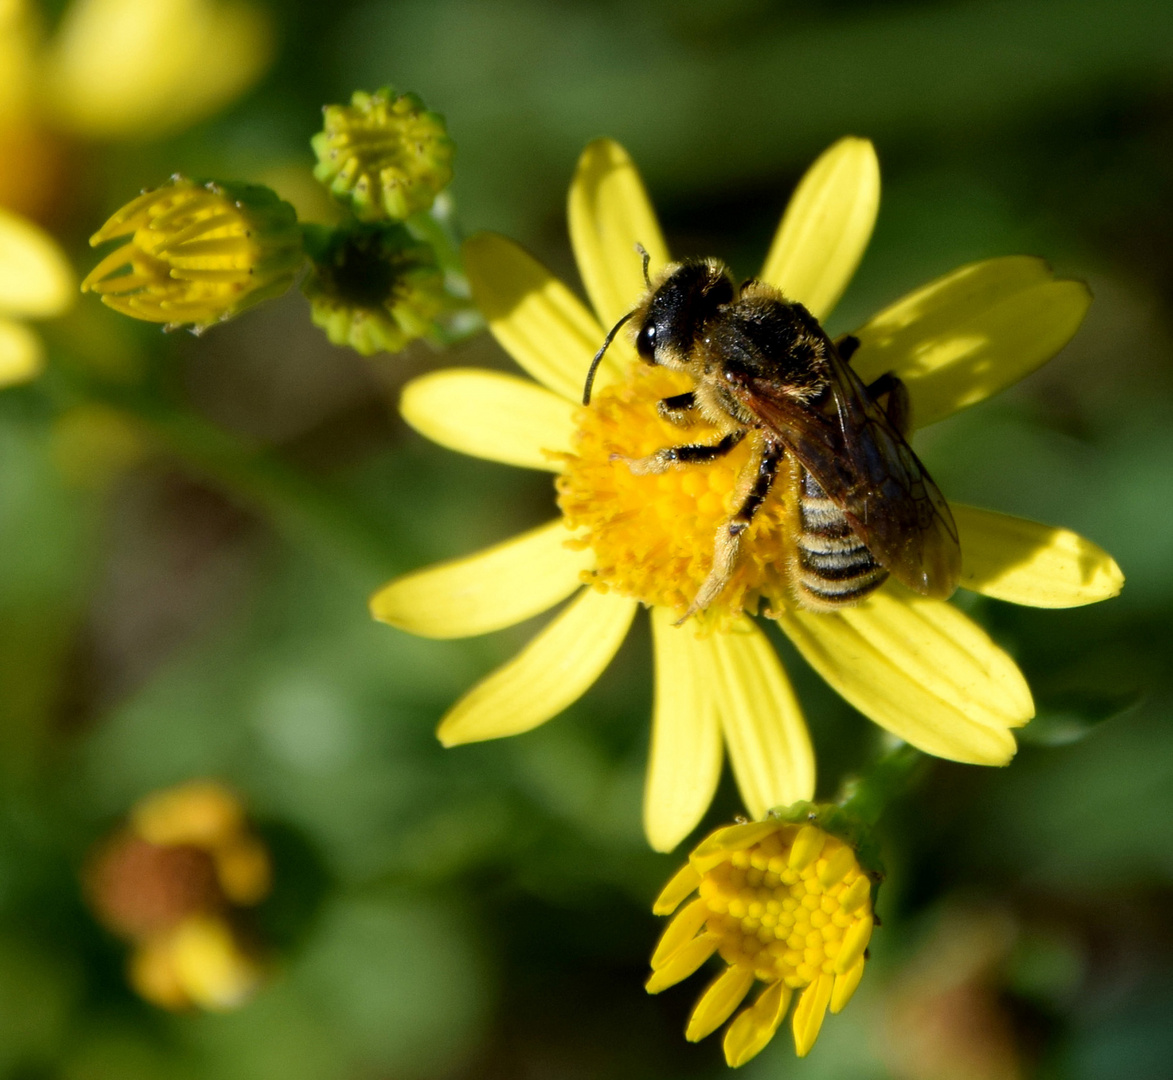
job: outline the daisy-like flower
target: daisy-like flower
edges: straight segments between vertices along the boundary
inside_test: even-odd
[[[726,1030],[724,1049],[729,1066],[741,1066],[762,1050],[781,1024],[796,993],[798,997],[792,1020],[796,1052],[801,1058],[813,1047],[828,1009],[836,1014],[845,1007],[861,980],[873,924],[873,881],[879,876],[862,866],[852,846],[813,822],[797,823],[772,819],[721,828],[702,841],[655,901],[653,912],[670,916],[694,891],[699,894],[674,916],[653,953],[647,991],[656,994],[690,976],[716,952],[728,966],[700,996],[686,1026],[686,1038],[696,1042],[712,1033],[738,1009],[757,980],[766,984],[754,1002],[741,1011]]]
[[[481,634],[515,624],[578,594],[517,657],[473,687],[442,719],[437,733],[445,746],[515,734],[537,727],[576,701],[611,662],[640,606],[650,607],[657,678],[643,825],[652,847],[669,851],[698,824],[717,786],[725,746],[746,807],[753,816],[813,796],[814,757],[799,706],[772,646],[748,615],[764,605],[810,664],[852,705],[900,738],[933,755],[964,762],[1005,765],[1016,749],[1012,731],[1033,716],[1032,694],[1016,664],[975,624],[948,602],[920,597],[890,582],[858,606],[824,614],[797,607],[786,579],[787,528],[782,493],[773,492],[744,536],[734,574],[701,618],[675,625],[709,574],[716,529],[734,510],[746,444],[714,463],[682,466],[657,475],[634,475],[624,462],[680,442],[680,431],[657,415],[658,400],[691,389],[686,378],[640,363],[630,342],[618,337],[600,366],[592,405],[581,407],[583,379],[607,329],[635,307],[645,288],[635,244],[644,245],[654,271],[670,259],[641,180],[621,146],[599,140],[582,156],[568,197],[571,241],[594,315],[524,250],[501,236],[482,234],[467,242],[464,259],[476,299],[498,341],[537,382],[476,369],[442,371],[415,380],[403,391],[402,414],[422,434],[463,453],[556,473],[560,518],[492,549],[394,580],[371,598],[374,617],[416,634],[444,638]],[[1090,301],[1084,284],[1055,279],[1042,260],[1013,256],[967,265],[901,299],[859,328],[852,363],[866,384],[890,371],[907,385],[914,424],[927,425],[1004,388],[1054,355],[1077,330]],[[806,173],[790,202],[759,277],[824,321],[862,257],[879,205],[879,170],[868,141],[846,137],[826,151]],[[1068,530],[954,504],[962,551],[962,586],[999,599],[1047,608],[1085,604],[1117,594],[1123,577],[1107,553]],[[715,442],[718,434],[702,422],[691,427],[688,441]]]
[[[37,334],[19,319],[51,317],[63,313],[73,304],[76,293],[75,277],[66,257],[49,235],[31,222],[0,208],[0,388],[28,381],[36,377],[44,366],[44,348]]]

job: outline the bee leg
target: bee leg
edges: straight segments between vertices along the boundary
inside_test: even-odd
[[[745,435],[745,428],[728,434],[715,444],[689,444],[664,448],[650,455],[640,458],[628,458],[621,455],[613,455],[611,460],[623,460],[633,474],[639,475],[663,473],[672,465],[683,464],[706,463],[717,459],[728,453],[741,442]]]
[[[697,407],[695,393],[691,391],[662,399],[658,402],[657,409],[659,416],[668,422],[681,426],[687,426],[691,421],[691,415]]]
[[[835,345],[841,359],[848,363],[860,345],[860,339],[853,335],[844,335],[835,341]]]
[[[910,428],[910,400],[906,385],[897,377],[890,372],[879,377],[867,387],[868,394],[884,411],[889,420],[901,435],[907,435]]]
[[[740,508],[727,523],[720,526],[716,534],[712,569],[685,614],[675,625],[680,625],[693,615],[703,610],[717,597],[728,582],[734,570],[742,536],[749,527],[775,482],[779,465],[785,452],[781,443],[767,442],[759,460],[756,477]]]

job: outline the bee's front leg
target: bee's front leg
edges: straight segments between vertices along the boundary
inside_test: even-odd
[[[632,473],[639,475],[663,473],[673,466],[709,462],[720,458],[735,448],[745,436],[745,428],[728,434],[715,444],[689,444],[663,448],[648,456],[639,458],[631,458],[616,454],[612,456],[612,460],[620,460],[625,462]]]
[[[695,392],[690,391],[662,399],[658,402],[657,409],[659,416],[663,419],[678,426],[685,427],[690,425],[693,421],[697,403]]]
[[[705,609],[720,593],[728,582],[734,570],[742,536],[749,527],[773,486],[779,465],[786,452],[780,443],[768,441],[762,450],[753,482],[740,507],[730,520],[719,527],[715,539],[712,569],[683,617],[675,625],[680,625],[693,615]]]

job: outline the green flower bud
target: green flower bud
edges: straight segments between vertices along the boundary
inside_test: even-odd
[[[381,351],[400,352],[413,339],[432,336],[438,319],[450,305],[443,276],[430,246],[418,242],[402,225],[384,224],[339,229],[311,239],[313,271],[302,286],[310,301],[312,319],[335,345],[348,345],[364,356]]]
[[[453,147],[442,116],[427,110],[419,97],[384,88],[374,93],[354,92],[350,105],[331,105],[324,108],[324,128],[310,142],[319,160],[313,175],[346,204],[361,221],[401,220],[430,207],[437,194],[452,180]]]

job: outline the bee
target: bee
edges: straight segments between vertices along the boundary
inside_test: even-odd
[[[961,556],[957,530],[947,503],[906,440],[909,400],[903,382],[888,373],[867,387],[848,362],[859,342],[851,336],[833,342],[808,310],[769,285],[752,279],[737,287],[728,267],[716,259],[691,259],[670,264],[653,282],[648,277],[649,254],[640,247],[647,290],[636,307],[612,328],[592,362],[584,388],[584,405],[589,403],[594,376],[601,359],[621,327],[630,321],[637,353],[644,362],[691,375],[695,389],[658,402],[660,416],[684,428],[700,417],[718,429],[718,441],[667,446],[648,456],[623,460],[635,474],[659,473],[675,466],[715,461],[747,439],[753,449],[742,503],[716,534],[712,569],[681,621],[705,609],[720,593],[734,571],[741,539],[773,487],[783,463],[789,455],[799,518],[789,577],[797,604],[811,610],[832,611],[861,602],[890,576],[923,596],[945,599],[955,591],[960,575]]]

